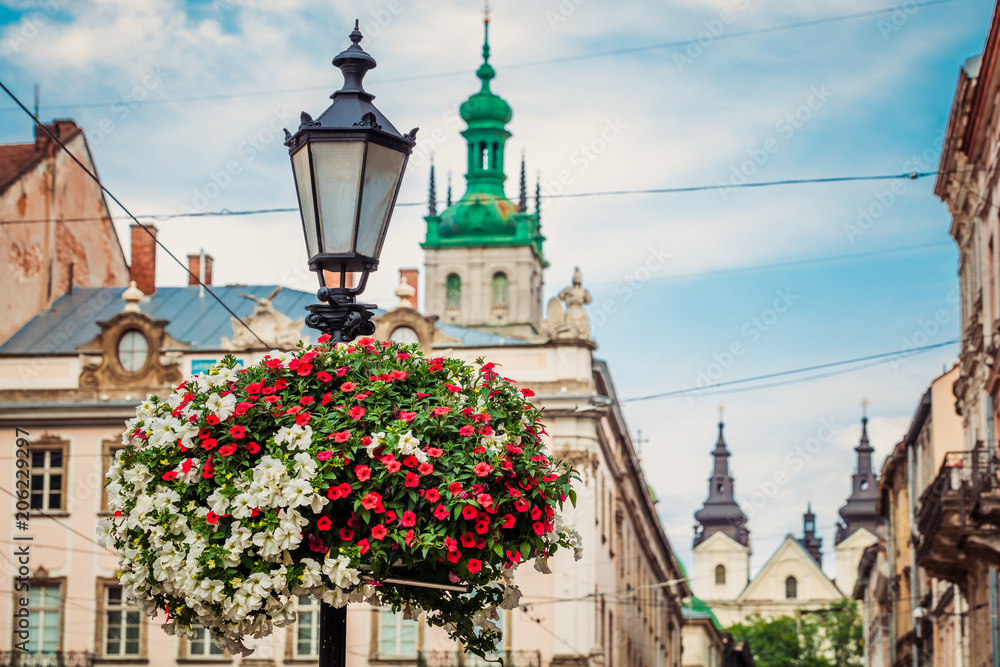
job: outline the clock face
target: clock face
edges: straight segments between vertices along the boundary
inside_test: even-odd
[[[145,336],[138,330],[132,329],[125,332],[119,340],[118,349],[118,359],[125,371],[132,373],[138,372],[142,368],[146,361],[148,354],[148,342]]]
[[[417,332],[409,326],[400,326],[393,330],[390,336],[391,341],[404,344],[420,343]]]

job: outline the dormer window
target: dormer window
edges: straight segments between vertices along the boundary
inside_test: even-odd
[[[129,373],[136,373],[145,365],[148,355],[149,344],[146,338],[138,329],[129,329],[120,337],[117,349],[119,362],[124,370]]]

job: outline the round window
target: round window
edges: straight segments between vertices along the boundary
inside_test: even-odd
[[[390,336],[391,341],[404,344],[420,343],[417,332],[413,328],[406,326],[400,326],[393,330]]]
[[[132,329],[125,332],[119,340],[118,349],[118,359],[125,371],[132,373],[138,372],[142,368],[146,361],[148,354],[148,342],[146,338],[140,331]]]

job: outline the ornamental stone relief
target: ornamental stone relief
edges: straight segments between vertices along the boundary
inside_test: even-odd
[[[102,331],[92,340],[76,348],[81,354],[82,368],[79,380],[79,387],[106,389],[142,388],[179,383],[183,378],[180,366],[183,351],[189,348],[188,344],[176,340],[164,330],[168,322],[164,320],[154,320],[140,312],[130,311],[121,313],[104,322],[97,322]]]

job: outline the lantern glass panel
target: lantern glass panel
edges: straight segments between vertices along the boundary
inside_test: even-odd
[[[322,231],[319,247],[322,253],[350,253],[354,251],[355,235],[355,224],[365,145],[365,141],[315,141],[310,144],[318,206]]]
[[[393,201],[403,169],[406,155],[402,152],[373,143],[369,143],[365,167],[364,186],[362,196],[359,235],[357,242],[357,252],[368,257],[377,258],[390,214]]]
[[[293,170],[295,176],[301,214],[307,246],[308,256],[311,258],[320,252],[318,242],[316,213],[314,206],[311,168],[309,162],[309,152],[308,147],[304,147],[292,156]]]

